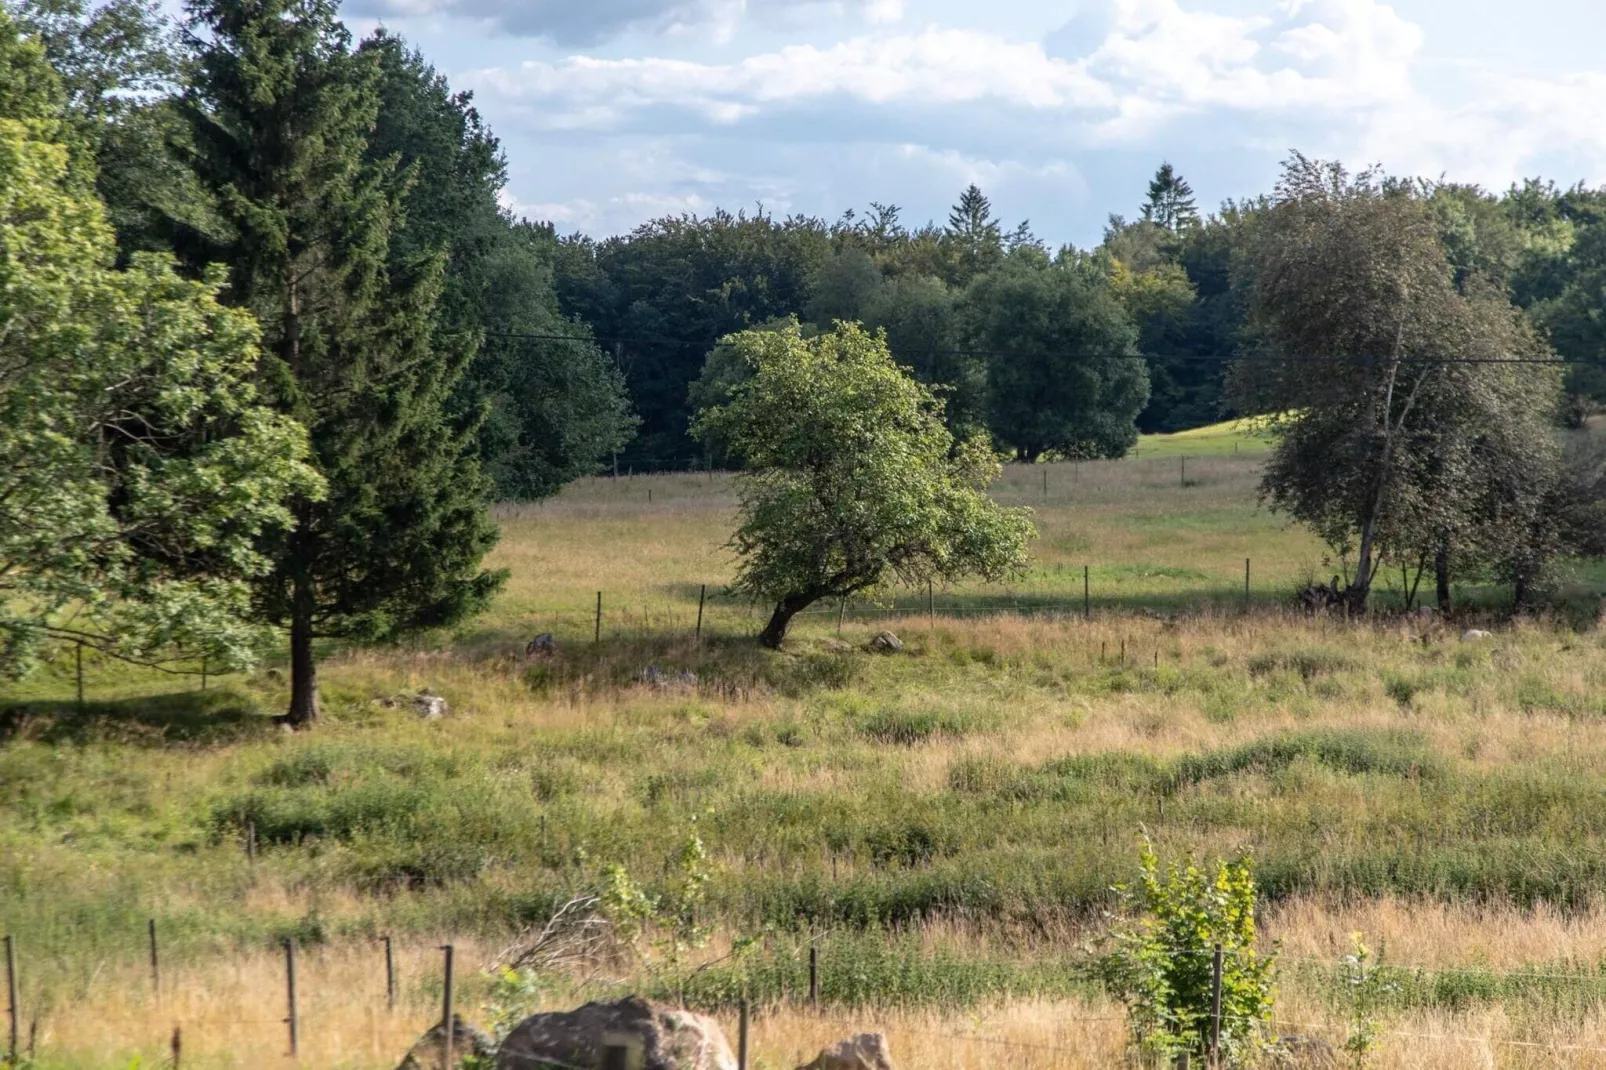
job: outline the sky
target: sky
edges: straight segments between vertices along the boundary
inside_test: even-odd
[[[1024,219],[1048,244],[1096,245],[1109,214],[1136,215],[1155,167],[1167,160],[1193,185],[1201,209],[1270,190],[1289,152],[1499,189],[1540,174],[1563,185],[1606,183],[1606,3],[1597,0],[915,0],[345,0],[342,15],[358,34],[382,24],[410,40],[458,89],[467,89],[504,147],[510,170],[503,203],[518,214],[603,238],[662,215],[742,209],[833,218],[873,202],[899,205],[907,223],[941,220],[966,184],[980,185],[1007,229]]]

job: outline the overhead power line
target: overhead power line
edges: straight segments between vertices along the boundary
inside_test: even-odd
[[[1269,354],[1109,353],[1086,350],[1049,350],[1057,354],[1082,358],[1177,362],[1348,365],[1359,365],[1393,358],[1330,354]],[[486,332],[488,337],[528,340],[632,346],[671,346],[706,350],[712,347],[711,343],[664,337],[593,336],[522,332]],[[1605,362],[1556,357],[1434,357],[1410,355],[1399,358],[1403,364],[1598,366]],[[901,349],[896,356],[1012,357],[1031,351],[987,349],[928,349]]]

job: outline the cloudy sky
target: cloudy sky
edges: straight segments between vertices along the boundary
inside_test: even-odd
[[[978,182],[1008,226],[1024,218],[1049,242],[1095,243],[1108,213],[1134,214],[1154,167],[1168,159],[1193,183],[1202,208],[1268,189],[1289,150],[1500,188],[1525,175],[1606,183],[1606,4],[1595,0],[842,0],[345,0],[344,16],[361,33],[382,22],[417,44],[457,87],[471,89],[510,159],[507,201],[519,213],[599,235],[623,232],[654,215],[750,207],[831,217],[874,201],[899,204],[912,223],[942,217],[964,184]]]

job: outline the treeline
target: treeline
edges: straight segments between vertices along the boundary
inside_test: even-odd
[[[1225,389],[1229,360],[1250,345],[1248,256],[1256,223],[1276,205],[1274,192],[1201,213],[1186,179],[1163,164],[1131,219],[1112,215],[1096,249],[1047,249],[1026,223],[1004,227],[982,190],[964,190],[945,224],[908,225],[898,207],[880,203],[837,220],[740,212],[653,220],[627,235],[598,241],[582,235],[563,238],[555,272],[561,308],[614,342],[642,427],[621,463],[656,464],[706,458],[704,445],[687,437],[707,354],[729,332],[795,318],[811,331],[825,331],[839,318],[886,330],[895,359],[946,395],[951,423],[986,428],[1000,447],[1029,459],[1048,449],[1067,455],[1118,455],[1141,432],[1168,432],[1236,415]],[[1468,184],[1392,179],[1379,185],[1389,196],[1419,200],[1429,214],[1457,283],[1490,287],[1504,294],[1570,366],[1566,415],[1576,424],[1606,400],[1606,322],[1599,312],[1606,279],[1606,192],[1531,180],[1497,195]]]

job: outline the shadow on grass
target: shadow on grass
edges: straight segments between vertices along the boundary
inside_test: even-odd
[[[238,691],[220,689],[207,692],[189,691],[116,700],[89,700],[81,706],[72,701],[36,699],[0,702],[0,744],[23,739],[53,744],[65,743],[80,744],[107,741],[154,746],[181,744],[217,746],[266,735],[276,730],[270,716],[253,709],[250,700]]]

